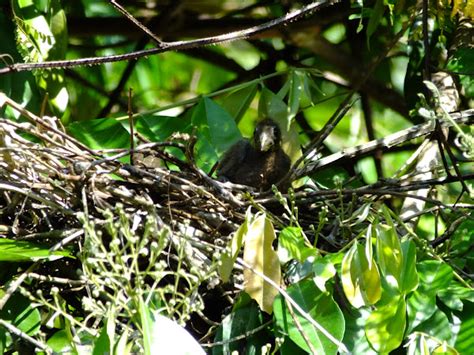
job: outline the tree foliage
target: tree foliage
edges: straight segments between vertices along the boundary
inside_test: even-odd
[[[30,351],[78,353],[164,353],[174,348],[185,353],[295,353],[470,353],[474,347],[472,328],[474,320],[472,182],[474,95],[473,3],[457,1],[231,1],[47,1],[13,0],[1,3],[0,24],[0,264],[0,353]],[[223,153],[243,137],[250,138],[257,121],[270,116],[282,128],[282,147],[292,162],[290,190],[259,191],[216,181],[215,167]]]

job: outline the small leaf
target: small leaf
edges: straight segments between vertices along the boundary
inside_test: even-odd
[[[380,224],[376,226],[376,241],[377,259],[382,275],[384,275],[389,284],[394,287],[400,287],[400,276],[403,264],[401,247],[400,242],[396,233],[396,228],[385,224]]]
[[[377,266],[373,260],[370,264],[373,266],[369,268],[369,263],[364,247],[355,241],[351,248],[344,257],[341,267],[341,276],[344,292],[349,301],[355,308],[374,304],[381,298],[381,281]]]
[[[308,246],[302,234],[301,228],[295,227],[287,227],[282,230],[279,235],[279,247],[285,248],[288,252],[290,258],[298,260],[299,262],[303,262],[310,256],[317,256],[317,249],[311,246]]]
[[[334,277],[336,273],[336,269],[331,261],[327,258],[318,258],[313,265],[313,270],[315,275],[313,280],[319,289],[324,292],[329,292],[326,288],[326,282],[330,279]]]
[[[227,282],[229,279],[236,259],[243,244],[244,237],[248,231],[248,225],[250,222],[250,217],[248,212],[246,218],[244,222],[234,234],[231,241],[230,240],[230,245],[222,255],[218,269],[219,274],[223,282]]]
[[[369,19],[369,21],[367,27],[367,46],[370,47],[369,42],[370,42],[370,38],[375,32],[381,21],[381,19],[384,13],[384,0],[376,0],[373,11]]]
[[[400,292],[405,294],[415,290],[418,286],[419,281],[418,274],[416,267],[416,246],[412,240],[407,240],[402,243],[401,247],[403,258],[402,257],[403,263],[400,275]]]
[[[262,310],[270,314],[272,313],[273,302],[279,291],[251,270],[253,270],[266,276],[278,285],[280,285],[281,279],[281,271],[278,256],[272,246],[272,244],[276,237],[272,223],[267,219],[266,214],[262,213],[256,217],[249,227],[245,239],[243,258],[246,263],[251,269],[244,269],[244,289],[252,298],[256,300]]]
[[[295,117],[298,112],[299,108],[300,100],[303,88],[303,84],[301,78],[302,74],[296,70],[292,70],[289,79],[290,83],[290,87],[288,101],[288,119],[291,120]]]

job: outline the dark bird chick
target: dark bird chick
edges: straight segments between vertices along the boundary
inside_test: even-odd
[[[291,163],[290,159],[281,148],[281,132],[276,122],[270,119],[265,119],[256,126],[252,142],[246,139],[242,139],[232,146],[223,156],[217,168],[217,175],[220,181],[230,181],[234,183],[251,186],[263,190],[268,190],[285,176],[290,169]]]

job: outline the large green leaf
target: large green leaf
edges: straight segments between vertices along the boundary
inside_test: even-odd
[[[28,335],[33,336],[39,332],[41,324],[41,316],[39,310],[33,307],[30,300],[16,292],[10,298],[0,311],[0,318],[9,323]],[[4,296],[4,292],[0,289],[0,299]]]
[[[221,99],[223,108],[233,117],[237,124],[241,119],[249,107],[256,95],[258,87],[257,83],[252,83],[254,84],[246,86],[239,90],[232,92]]]
[[[437,311],[436,300],[436,294],[442,290],[446,289],[451,282],[453,276],[452,269],[446,264],[444,262],[432,260],[428,260],[417,263],[417,269],[419,277],[419,285],[417,290],[411,294],[408,300],[408,311],[409,329],[412,329],[428,319]]]
[[[198,140],[196,144],[196,150],[195,154],[199,166],[208,170],[212,167],[219,156],[223,153],[241,138],[241,134],[234,120],[222,107],[218,105],[212,100],[204,97],[194,109],[191,120],[193,126],[197,128],[197,132]]]
[[[112,118],[105,118],[103,119],[99,119],[75,122],[68,126],[68,132],[79,140],[93,149],[118,148],[130,148],[130,133],[124,128],[122,123]]]
[[[462,354],[469,354],[474,348],[474,302],[466,302],[463,308],[463,312],[459,316],[461,323],[459,332],[455,342],[455,346],[458,351]]]
[[[390,302],[376,308],[370,315],[367,320],[365,328],[366,335],[373,348],[380,353],[387,353],[399,347],[403,339],[406,325],[406,303],[403,296],[391,297]]]
[[[304,280],[290,286],[287,290],[290,297],[321,326],[333,336],[336,340],[342,340],[344,334],[345,324],[343,315],[336,302],[333,301],[332,295],[321,292],[311,280]],[[276,325],[295,343],[307,352],[311,351],[299,329],[301,329],[317,354],[336,354],[338,349],[337,345],[330,340],[320,331],[304,318],[294,309],[291,313],[283,297],[280,294],[275,301],[274,306],[274,313],[276,321]],[[298,327],[293,318],[293,314],[296,318],[300,326]]]
[[[43,260],[41,259],[55,260],[69,255],[70,253],[66,251],[50,251],[48,247],[33,242],[13,240],[4,238],[0,238],[0,261],[21,262]]]
[[[224,318],[217,330],[214,342],[222,342],[225,344],[213,347],[212,354],[216,355],[221,354],[230,354],[234,351],[247,354],[259,354],[261,348],[265,343],[265,337],[262,337],[262,331],[256,333],[252,333],[253,330],[262,325],[263,321],[262,315],[257,304],[255,302],[251,302],[246,305],[235,310]],[[233,341],[234,338],[244,335],[245,334],[252,334],[238,341]]]

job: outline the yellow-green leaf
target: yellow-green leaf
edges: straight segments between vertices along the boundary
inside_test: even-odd
[[[380,307],[373,311],[367,320],[366,325],[366,335],[373,348],[378,352],[383,354],[387,354],[391,351],[399,347],[402,341],[406,325],[406,303],[404,297],[392,297],[391,302]]]
[[[388,283],[393,286],[398,288],[400,285],[400,275],[403,265],[401,245],[397,235],[395,227],[384,224],[379,224],[376,228],[376,239],[377,261],[382,273],[385,277]]]
[[[367,254],[364,247],[355,241],[352,247],[346,254],[343,259],[341,267],[342,273],[342,282],[344,291],[349,301],[355,308],[374,304],[381,298],[381,284],[380,275],[377,266],[373,260],[369,263],[367,259]]]
[[[267,219],[266,214],[260,214],[249,226],[245,239],[243,259],[250,269],[244,269],[244,286],[245,290],[252,298],[256,300],[262,310],[270,314],[272,313],[274,299],[278,294],[278,290],[260,277],[257,273],[263,274],[278,285],[280,285],[281,277],[281,273],[280,266],[277,254],[273,248],[272,244],[276,237],[272,223]]]
[[[244,222],[234,234],[229,246],[228,247],[225,252],[221,254],[220,263],[218,269],[219,274],[223,282],[227,282],[228,281],[236,259],[241,248],[243,243],[243,236],[247,233],[248,229],[248,218],[246,218]]]

